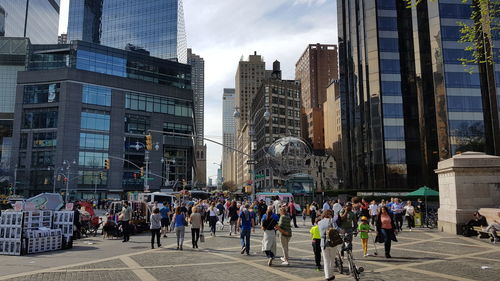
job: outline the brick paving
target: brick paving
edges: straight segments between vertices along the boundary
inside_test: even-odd
[[[290,245],[290,266],[282,266],[277,258],[273,267],[268,267],[266,258],[260,250],[262,234],[258,229],[252,236],[251,256],[241,255],[238,236],[229,236],[227,232],[219,232],[216,237],[211,237],[205,232],[206,242],[200,243],[200,249],[191,249],[190,231],[186,231],[186,240],[183,251],[175,250],[175,235],[171,234],[161,242],[165,245],[160,249],[151,250],[147,233],[131,237],[131,243],[123,243],[119,240],[105,240],[100,237],[85,239],[77,241],[73,250],[62,251],[21,257],[0,256],[0,280],[69,280],[73,281],[86,280],[126,281],[185,280],[225,280],[230,278],[248,280],[323,280],[323,273],[315,270],[313,253],[308,235],[309,227],[302,227],[294,230],[294,234]],[[359,240],[355,238],[354,255],[358,264],[365,268],[361,280],[456,280],[460,281],[473,280],[499,280],[500,272],[500,245],[495,245],[475,239],[449,235],[434,231],[418,229],[412,232],[404,231],[398,236],[399,242],[393,244],[392,259],[384,259],[383,244],[377,244],[379,256],[362,257]],[[349,275],[337,275],[337,279],[353,279]],[[282,254],[281,248],[278,242],[278,255]],[[374,252],[373,244],[370,243],[370,253]]]

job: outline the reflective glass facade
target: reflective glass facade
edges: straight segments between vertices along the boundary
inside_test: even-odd
[[[29,37],[32,43],[43,44],[57,43],[59,20],[59,0],[34,0],[30,1],[22,0],[0,0],[0,36],[13,37]]]
[[[184,21],[183,4],[182,0],[151,0],[147,1],[125,0],[71,0],[70,5],[70,14],[68,26],[68,40],[82,40],[122,49],[129,48],[147,51],[152,56],[165,59],[177,60],[183,63],[187,62],[187,47]]]
[[[437,178],[434,172],[438,161],[448,158],[461,151],[484,151],[490,154],[500,154],[500,126],[498,120],[500,85],[498,50],[494,49],[495,65],[472,65],[473,70],[470,74],[461,63],[460,58],[471,58],[471,53],[464,50],[464,44],[458,42],[461,35],[459,21],[470,23],[471,3],[458,0],[424,1],[412,8],[405,7],[404,1],[394,0],[360,1],[340,0],[338,4],[340,63],[341,120],[342,124],[342,178],[347,189],[411,189],[424,184],[436,188]],[[500,42],[493,34],[494,45]]]
[[[153,57],[140,53],[116,49],[82,41],[74,41],[69,45],[33,45],[28,65],[28,70],[41,70],[63,68],[72,68],[121,77],[125,77],[165,85],[170,85],[179,88],[191,89],[191,66]]]

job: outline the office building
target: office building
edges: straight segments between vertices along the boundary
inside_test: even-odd
[[[244,143],[249,144],[248,133],[243,135],[243,128],[247,127],[248,122],[253,122],[250,112],[252,103],[252,101],[265,78],[269,76],[268,72],[265,69],[265,63],[262,57],[255,52],[254,54],[249,56],[247,61],[242,58],[239,63],[235,78],[235,104],[240,113],[239,117],[236,121],[236,131],[237,149],[241,151],[249,149],[242,144]],[[237,168],[236,167],[237,179],[236,183],[239,187],[250,180],[250,175],[244,171],[248,170],[247,166],[248,156],[237,152],[236,156]]]
[[[33,44],[49,44],[56,43],[58,39],[59,15],[59,0],[34,0],[30,1],[14,0],[0,0],[0,36],[9,37],[28,37]]]
[[[65,33],[61,34],[58,37],[58,44],[67,44],[68,42],[67,34],[63,34]]]
[[[270,191],[272,188],[284,185],[284,179],[278,170],[276,170],[267,162],[267,149],[277,140],[284,137],[300,137],[301,127],[300,114],[301,106],[300,95],[301,87],[300,82],[293,80],[282,80],[281,75],[280,62],[276,60],[273,64],[272,78],[264,80],[256,95],[253,100],[251,113],[255,116],[254,130],[255,152],[256,191]],[[267,121],[264,114],[267,109],[271,113],[270,117]],[[304,159],[294,159],[299,161]]]
[[[198,55],[194,54],[191,49],[188,49],[188,64],[191,65],[191,74],[192,88],[194,95],[194,115],[196,127],[196,135],[202,138],[197,138],[197,144],[203,145],[204,127],[204,103],[205,75],[204,77],[205,70],[205,66],[204,59]]]
[[[96,195],[100,198],[121,198],[128,191],[143,191],[145,178],[149,181],[149,191],[158,191],[162,188],[179,188],[181,182],[191,183],[194,163],[194,144],[192,138],[167,135],[152,131],[153,150],[149,154],[149,175],[141,176],[140,167],[145,167],[145,137],[149,130],[193,134],[194,127],[193,112],[193,96],[190,78],[190,66],[167,60],[151,57],[144,54],[112,48],[81,41],[74,41],[69,45],[31,45],[27,71],[19,72],[17,88],[13,143],[20,144],[13,151],[13,158],[17,165],[18,193],[28,196],[54,190],[64,192],[67,183],[71,198],[88,199]],[[104,164],[109,159],[110,169],[106,170]],[[165,182],[162,178],[168,176],[170,184]]]
[[[126,0],[72,0],[69,7],[68,40],[82,40],[121,49],[132,49],[143,50],[155,57],[172,60],[176,60],[182,63],[187,63],[187,46],[184,22],[183,0],[150,0],[146,1]]]
[[[296,63],[296,72],[295,79],[301,82],[302,108],[303,106],[302,119],[302,132],[303,138],[309,141],[312,146],[314,151],[319,152],[324,151],[325,147],[324,138],[323,104],[326,100],[326,90],[331,81],[338,79],[337,45],[310,44]]]
[[[326,154],[333,156],[336,163],[336,169],[335,174],[341,174],[342,160],[342,149],[341,145],[342,135],[341,124],[342,126],[341,117],[340,91],[338,81],[332,81],[327,90],[327,98],[323,105],[325,137],[325,144]]]
[[[223,141],[222,170],[222,177],[223,183],[231,181],[236,184],[236,157],[234,149],[229,149],[228,147],[232,148],[236,148],[236,134],[235,119],[233,115],[235,110],[235,88],[224,88],[223,93],[223,111],[222,116],[223,122],[222,127],[223,137]]]
[[[493,69],[498,67],[498,59],[491,65],[482,64],[469,74],[458,59],[470,57],[459,42],[460,36],[460,27],[456,22],[469,20],[471,13],[470,3],[458,0],[436,1],[424,1],[410,10],[403,1],[391,0],[363,1],[338,1],[340,83],[342,146],[342,176],[345,188],[379,190],[397,190],[412,189],[424,185],[437,188],[437,178],[434,173],[438,161],[449,158],[458,152],[467,150],[486,151],[491,154],[499,154],[498,96],[500,91],[494,85],[499,85],[498,71],[493,74]]]
[[[191,67],[191,74],[192,88],[194,95],[194,108],[195,130],[197,136],[196,141],[196,179],[200,187],[206,185],[206,147],[203,140],[204,134],[204,86],[205,78],[204,74],[205,70],[204,63],[204,59],[198,55],[194,54],[191,49],[187,49],[187,62]]]

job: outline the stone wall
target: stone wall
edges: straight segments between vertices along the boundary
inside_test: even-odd
[[[487,155],[483,153],[475,152],[466,152],[452,158],[439,162],[438,168],[435,172],[438,174],[440,198],[440,207],[438,211],[438,226],[441,231],[455,234],[459,233],[460,225],[469,221],[472,217],[472,213],[483,207],[500,207],[500,157]]]

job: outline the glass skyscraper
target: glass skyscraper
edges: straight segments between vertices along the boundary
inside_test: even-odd
[[[57,42],[59,19],[59,6],[60,0],[30,0],[0,0],[0,36],[11,37],[29,37],[31,42],[37,44],[45,44]]]
[[[68,40],[82,40],[122,49],[147,51],[151,56],[178,61],[183,63],[187,63],[187,46],[184,19],[183,4],[182,0],[150,0],[146,1],[126,0],[72,0],[70,3],[68,29]]]
[[[434,173],[438,161],[449,158],[457,152],[471,150],[499,154],[499,143],[498,102],[500,74],[494,71],[499,65],[476,65],[472,73],[466,71],[458,59],[471,57],[464,49],[464,44],[459,44],[460,30],[459,21],[470,21],[471,10],[470,3],[464,3],[460,0],[424,1],[411,9],[401,0],[355,1],[338,0],[340,86],[342,135],[342,179],[344,188],[372,190],[390,189],[395,190],[411,189],[425,184],[437,188],[437,178]],[[497,33],[494,37],[496,47],[499,43]],[[495,58],[498,62],[498,51]]]

